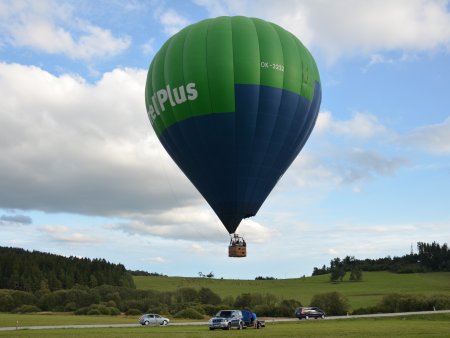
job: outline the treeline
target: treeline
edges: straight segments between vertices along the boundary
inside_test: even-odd
[[[53,254],[36,251],[31,252],[23,249],[18,248],[0,247],[0,289],[11,289],[32,292],[36,292],[40,290],[47,291],[53,291],[63,289],[70,289],[76,286],[96,287],[105,284],[117,286],[122,286],[130,288],[135,288],[134,282],[131,275],[123,265],[110,263],[103,259],[93,259],[72,257],[65,257]]]
[[[314,267],[312,275],[318,275],[332,273],[342,276],[343,272],[360,271],[389,271],[399,273],[433,272],[442,271],[450,271],[450,250],[446,243],[442,245],[435,242],[431,243],[417,242],[417,253],[413,253],[407,254],[401,257],[388,257],[376,259],[367,259],[361,260],[351,256],[347,256],[343,259],[335,258],[330,262],[330,266],[323,265],[322,268]]]
[[[220,310],[226,308],[250,309],[260,316],[277,317],[292,317],[296,308],[303,305],[300,301],[293,299],[282,299],[272,294],[248,293],[243,293],[235,297],[227,296],[222,298],[208,288],[193,289],[189,287],[181,288],[175,291],[165,292],[149,290],[140,290],[117,286],[104,285],[93,288],[78,286],[66,290],[29,292],[16,290],[0,290],[0,312],[29,313],[44,311],[69,312],[78,315],[116,315],[123,314],[139,316],[143,313],[158,313],[176,318],[203,319],[207,316],[212,316]],[[321,307],[328,315],[336,315],[401,312],[450,309],[450,295],[391,294],[385,295],[377,305],[365,308],[356,309],[352,311],[347,297],[338,292],[313,294],[310,304],[304,305]]]
[[[133,276],[152,276],[167,277],[167,275],[162,274],[154,272],[149,272],[141,270],[128,270],[129,273]]]
[[[244,293],[235,297],[227,296],[222,298],[208,288],[195,289],[188,287],[181,288],[175,291],[165,292],[150,290],[141,290],[117,286],[104,285],[91,288],[84,286],[77,286],[67,290],[29,292],[16,290],[0,290],[0,312],[30,313],[43,311],[70,312],[80,315],[117,315],[123,313],[130,315],[139,315],[143,313],[158,313],[178,318],[202,319],[206,316],[211,316],[224,308],[250,308],[261,316],[291,317],[296,307],[301,306],[300,301],[282,299],[272,294]]]
[[[450,309],[450,295],[444,294],[425,295],[421,294],[403,294],[393,293],[384,295],[380,301],[374,306],[351,310],[348,299],[341,293],[335,291],[333,292],[323,293],[314,295],[311,300],[311,305],[316,306],[324,310],[327,315],[343,315],[350,314],[355,315],[362,314],[385,313],[411,312],[418,311],[429,311]]]
[[[450,309],[450,295],[446,294],[435,294],[431,295],[415,294],[406,294],[392,293],[384,296],[377,305],[370,307],[355,309],[352,314],[390,313],[404,312],[425,311],[445,310]]]

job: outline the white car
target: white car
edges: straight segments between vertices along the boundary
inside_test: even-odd
[[[143,314],[139,319],[139,323],[142,325],[168,325],[170,321],[168,318],[163,317],[158,314]]]

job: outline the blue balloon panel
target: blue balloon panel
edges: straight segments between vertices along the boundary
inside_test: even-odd
[[[278,181],[299,153],[306,142],[315,124],[321,99],[321,85],[316,82],[313,101],[309,101],[300,95],[283,89],[259,85],[235,85],[236,112],[214,113],[184,120],[169,127],[160,135],[160,140],[167,151],[213,209],[230,234],[235,232],[242,219],[255,215]]]

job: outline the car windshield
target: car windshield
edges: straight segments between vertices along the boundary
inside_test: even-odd
[[[232,317],[232,313],[234,312],[230,311],[221,311],[219,312],[218,312],[216,316],[219,317],[229,318]]]

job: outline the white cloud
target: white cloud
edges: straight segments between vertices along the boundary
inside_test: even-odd
[[[209,12],[211,16],[224,15],[243,15],[260,17],[278,24],[295,34],[298,38],[310,48],[320,50],[328,60],[332,61],[339,57],[358,54],[370,55],[374,53],[397,50],[421,51],[439,48],[450,48],[450,14],[447,7],[447,1],[431,0],[376,0],[362,1],[356,0],[328,1],[286,0],[281,4],[274,5],[273,1],[267,0],[260,1],[256,4],[252,1],[245,1],[225,0],[219,1],[197,0],[197,4],[205,7]]]
[[[144,258],[143,260],[144,262],[160,264],[166,263],[166,259],[162,258],[164,257],[157,256],[156,257]]]
[[[229,237],[226,230],[212,210],[165,152],[152,130],[145,111],[143,94],[146,72],[142,70],[118,69],[104,74],[98,82],[92,85],[76,76],[66,74],[58,77],[36,67],[0,63],[0,123],[5,129],[0,135],[0,150],[7,161],[0,161],[0,205],[4,208],[50,212],[63,212],[90,215],[113,216],[121,219],[113,228],[133,234],[217,242]],[[249,241],[264,242],[274,234],[269,228],[250,220],[244,220],[239,228],[240,232],[248,237]],[[75,234],[59,238],[75,241],[83,238]],[[34,86],[39,82],[39,90]]]
[[[181,238],[186,240],[216,242],[222,242],[228,238],[228,233],[217,217],[209,207],[192,206],[177,208],[170,208],[157,212],[152,215],[132,215],[130,222],[123,222],[115,225],[114,228],[118,229],[130,234],[135,234],[153,236],[170,239],[176,239]],[[237,232],[245,237],[247,241],[255,243],[260,243],[268,241],[272,236],[277,235],[275,231],[252,220],[248,219],[244,219],[239,226]],[[201,249],[197,247],[191,249],[196,252]]]
[[[385,176],[394,174],[398,170],[409,163],[409,161],[401,157],[394,157],[390,158],[374,150],[360,149],[356,148],[351,150],[346,156],[346,160],[351,164],[342,169],[343,182],[352,182],[367,178],[373,175],[380,175]]]
[[[208,12],[212,17],[225,16],[235,15],[241,13],[248,14],[252,9],[256,11],[255,3],[251,1],[231,0],[194,0],[193,2],[199,6],[205,7]],[[264,2],[257,4],[261,4],[264,6],[268,5]]]
[[[78,243],[84,244],[93,243],[97,243],[101,241],[98,237],[90,234],[77,232],[76,231],[72,231],[69,227],[60,225],[61,226],[54,226],[48,225],[41,227],[41,231],[45,234],[47,239],[58,242],[71,243],[75,244]]]
[[[197,243],[193,243],[189,249],[192,252],[198,254],[202,254],[206,251],[203,245]]]
[[[135,234],[175,239],[181,238],[189,240],[203,240],[215,242],[222,241],[227,236],[227,232],[216,216],[209,209],[198,207],[170,208],[169,204],[165,210],[158,211],[151,215],[132,215],[130,220],[116,225],[115,228],[130,234]]]
[[[411,164],[405,156],[397,154],[391,154],[391,148],[395,139],[392,134],[378,119],[374,114],[358,112],[346,120],[338,120],[334,118],[332,112],[324,111],[319,114],[311,139],[308,143],[308,148],[313,150],[302,151],[299,157],[293,164],[293,168],[288,170],[287,179],[295,185],[303,187],[327,187],[350,186],[355,193],[362,192],[364,183],[383,176],[392,176],[402,168]]]
[[[416,129],[412,131],[406,135],[400,137],[400,142],[409,146],[413,146],[431,153],[439,155],[450,155],[450,116],[444,122],[421,127]]]
[[[0,10],[0,18],[2,22],[0,30],[6,37],[4,42],[16,46],[32,48],[50,54],[63,54],[70,58],[87,60],[97,57],[108,57],[120,53],[129,47],[132,40],[128,37],[116,37],[107,29],[102,28],[80,19],[73,15],[73,10],[70,6],[50,1],[12,1]]]
[[[357,139],[369,139],[384,133],[388,130],[381,124],[376,116],[370,113],[356,112],[351,119],[342,121],[334,120],[331,112],[325,111],[319,114],[316,124],[314,132],[321,133],[330,132],[337,135]]]
[[[176,12],[176,11],[172,9],[168,9],[168,10],[163,11],[159,17],[160,22],[162,23],[164,32],[170,36],[176,33],[183,28],[190,24],[190,21]]]
[[[398,172],[400,169],[410,165],[410,161],[406,158],[402,156],[392,156],[373,149],[357,148],[353,147],[345,148],[335,147],[330,145],[318,149],[313,153],[302,154],[299,160],[295,161],[291,169],[289,169],[285,179],[299,187],[319,189],[317,187],[323,187],[328,189],[340,186],[350,186],[354,192],[362,192],[364,184],[377,178],[378,177],[391,176]]]
[[[154,42],[154,38],[151,38],[145,43],[141,45],[141,48],[145,56],[146,55],[151,55],[155,53],[156,51],[155,52]]]
[[[239,227],[237,232],[244,237],[247,242],[256,243],[264,243],[268,241],[273,237],[278,235],[277,231],[269,227],[262,225],[257,222],[250,219],[244,219],[241,223]]]
[[[0,202],[3,208],[26,209],[100,215],[119,215],[126,213],[152,212],[175,200],[182,205],[199,202],[199,195],[165,152],[152,130],[145,111],[143,90],[146,74],[145,70],[118,69],[106,74],[94,85],[88,84],[78,77],[66,74],[56,77],[37,67],[0,63],[0,124],[3,130],[0,134],[1,155],[9,161],[0,161]]]

